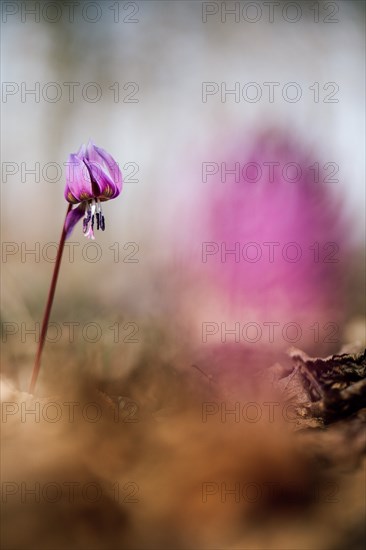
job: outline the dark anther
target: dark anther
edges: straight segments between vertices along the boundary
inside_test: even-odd
[[[105,229],[105,219],[103,215],[101,215],[100,223],[100,227],[103,232]]]
[[[88,223],[86,218],[84,218],[83,221],[83,232],[86,233],[87,231],[87,229]]]
[[[93,230],[94,226],[94,214],[91,219],[91,227]]]
[[[87,216],[86,221],[88,224],[91,218],[91,212],[90,208],[87,212]]]
[[[100,227],[100,214],[98,213],[96,213],[97,229],[98,231]]]

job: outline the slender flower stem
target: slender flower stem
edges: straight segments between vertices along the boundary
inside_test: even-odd
[[[43,319],[40,337],[30,384],[29,389],[29,393],[33,393],[34,391],[40,368],[41,362],[41,357],[47,332],[48,324],[56,287],[63,251],[66,238],[66,231],[65,227],[66,217],[72,208],[72,204],[69,204],[66,214],[65,220],[62,231],[59,244],[57,255],[50,287],[45,311]]]

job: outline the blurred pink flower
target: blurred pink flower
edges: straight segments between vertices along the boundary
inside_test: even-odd
[[[208,158],[215,158],[208,170],[214,173],[203,179],[200,205],[196,210],[185,208],[182,224],[190,228],[190,241],[183,236],[180,272],[185,269],[194,273],[194,283],[200,285],[191,313],[196,317],[198,331],[204,321],[212,321],[218,328],[221,322],[226,322],[227,327],[233,329],[235,323],[257,322],[262,331],[269,330],[263,323],[278,323],[280,332],[287,323],[298,323],[303,333],[298,345],[327,342],[335,344],[342,335],[337,324],[345,319],[345,278],[350,249],[349,222],[345,216],[338,182],[327,182],[334,167],[322,168],[321,158],[288,135],[277,133],[266,133],[255,139],[251,150],[246,150],[236,143],[225,145]],[[287,348],[290,344],[288,340],[276,336],[275,343]],[[295,332],[289,327],[289,341]],[[220,331],[215,341],[220,343]],[[263,337],[258,342],[269,341]],[[230,342],[235,336],[228,336]]]

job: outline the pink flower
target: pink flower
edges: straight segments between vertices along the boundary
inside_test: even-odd
[[[67,180],[64,194],[67,201],[72,204],[78,204],[78,206],[69,212],[65,223],[67,238],[76,224],[84,215],[83,226],[83,231],[86,237],[94,240],[94,225],[96,220],[97,229],[105,230],[105,220],[102,210],[101,202],[116,198],[120,194],[122,187],[122,175],[117,163],[104,149],[98,147],[90,141],[87,146],[82,145],[77,153],[69,155]]]

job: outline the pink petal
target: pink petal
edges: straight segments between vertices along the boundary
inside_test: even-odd
[[[67,216],[65,223],[66,239],[70,236],[74,227],[77,223],[83,216],[85,212],[85,203],[81,203],[80,205],[70,211]]]
[[[106,167],[112,180],[113,180],[116,186],[117,192],[113,198],[117,196],[121,192],[123,180],[122,179],[122,175],[118,165],[111,155],[101,148],[95,146],[95,148],[98,153],[103,160],[103,163]]]
[[[90,199],[94,197],[90,175],[86,165],[77,155],[71,154],[69,157],[66,179],[65,197],[68,202],[75,203]]]
[[[116,186],[114,182],[99,163],[84,160],[88,167],[94,184],[98,189],[97,191],[95,188],[95,196],[104,198],[108,200],[113,198],[119,194],[118,188]]]

